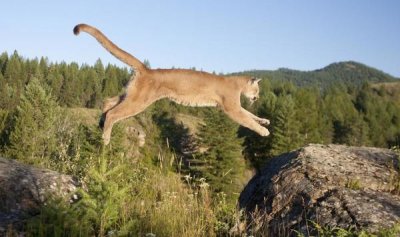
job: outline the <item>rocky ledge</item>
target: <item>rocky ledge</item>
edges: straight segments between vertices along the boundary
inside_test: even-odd
[[[328,228],[340,228],[358,230],[365,230],[373,233],[383,228],[389,228],[400,221],[399,168],[399,158],[397,154],[387,149],[360,147],[351,147],[339,145],[325,145],[311,144],[303,148],[274,158],[256,175],[251,180],[240,195],[239,205],[247,214],[247,228],[267,233],[271,236],[296,236],[298,232],[302,233],[307,236],[315,232],[316,223],[320,226]]]

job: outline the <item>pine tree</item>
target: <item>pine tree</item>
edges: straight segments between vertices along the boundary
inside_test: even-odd
[[[41,74],[43,78],[46,78],[48,74],[49,65],[48,61],[49,61],[47,57],[41,57],[39,63],[39,69]]]
[[[257,134],[253,132],[248,129],[240,129],[240,134],[246,138],[244,143],[245,149],[245,158],[251,163],[254,168],[258,169],[262,168],[265,163],[270,155],[271,143],[271,139],[272,135],[265,137],[261,137]],[[278,98],[275,94],[270,91],[264,92],[261,97],[257,112],[260,117],[267,118],[273,121],[274,113]],[[273,125],[269,125],[270,128]]]
[[[318,91],[313,89],[298,89],[294,95],[294,100],[296,105],[294,109],[295,109],[295,116],[297,121],[299,121],[299,128],[298,128],[300,135],[300,145],[311,143],[322,143],[323,140],[319,131],[323,125],[322,123],[321,114],[319,113],[320,109],[319,101],[320,97]]]
[[[4,153],[3,152],[4,147],[6,144],[6,132],[10,116],[9,117],[9,112],[0,108],[0,154]]]
[[[72,205],[69,214],[80,220],[69,223],[71,226],[66,225],[71,228],[80,229],[81,233],[78,235],[87,235],[104,237],[102,236],[108,236],[108,232],[118,230],[124,228],[123,224],[125,220],[121,219],[121,213],[123,213],[125,205],[129,198],[130,185],[126,182],[119,182],[118,178],[126,169],[122,163],[113,167],[106,157],[103,156],[96,159],[98,164],[96,164],[89,169],[86,180],[87,188],[78,190],[80,200],[76,203]],[[77,224],[80,226],[77,228]]]
[[[324,99],[325,105],[325,112],[330,118],[332,122],[333,128],[333,135],[332,142],[341,144],[354,145],[366,145],[370,143],[367,136],[368,132],[368,127],[362,117],[356,109],[354,105],[353,100],[350,94],[346,93],[346,86],[341,85],[330,88]]]
[[[8,105],[6,105],[10,108],[15,108],[18,103],[19,98],[24,85],[26,80],[26,77],[23,64],[22,59],[18,54],[17,51],[14,51],[14,54],[10,56],[5,65],[3,74],[5,81],[8,86]]]
[[[10,157],[21,160],[31,164],[46,164],[48,163],[55,146],[56,140],[54,135],[56,127],[55,126],[59,113],[59,108],[57,104],[50,94],[44,90],[37,79],[32,79],[26,87],[19,106],[17,108],[14,124],[9,139],[9,145],[7,149],[7,153]]]
[[[271,151],[270,151],[272,155],[278,155],[285,152],[289,152],[291,150],[297,148],[301,144],[299,132],[299,124],[295,117],[295,104],[290,94],[285,96],[280,96],[277,101],[276,108],[274,112],[274,120],[271,125],[272,135],[271,147]]]
[[[0,56],[0,74],[4,74],[4,73],[6,66],[7,63],[9,58],[7,52],[3,52]]]
[[[103,82],[103,88],[102,92],[104,97],[114,96],[118,94],[119,92],[119,85],[117,71],[115,67],[110,65],[108,65],[106,69],[106,78]]]
[[[60,66],[62,75],[64,79],[64,82],[61,88],[61,91],[59,100],[61,104],[67,106],[71,107],[76,106],[79,104],[79,98],[82,92],[83,92],[82,85],[80,82],[79,77],[79,67],[76,63],[72,63],[69,65],[62,63]]]
[[[223,192],[229,195],[227,197],[233,197],[232,194],[240,191],[240,183],[245,166],[244,160],[242,156],[242,148],[241,146],[242,140],[237,137],[238,125],[233,122],[219,111],[209,111],[206,114],[204,121],[205,124],[200,128],[199,137],[199,146],[207,150],[204,153],[198,154],[199,158],[203,163],[200,165],[191,167],[192,172],[199,173],[201,177],[205,178],[215,192]]]
[[[85,67],[85,69],[81,70],[81,74],[83,87],[83,93],[81,96],[80,101],[82,106],[89,108],[93,108],[98,107],[100,106],[101,98],[101,84],[98,75],[94,69],[90,67]]]
[[[48,84],[51,89],[53,97],[59,99],[61,96],[61,90],[64,83],[64,79],[62,75],[59,71],[59,67],[54,65],[53,65],[49,67],[48,73],[46,79],[47,86]]]

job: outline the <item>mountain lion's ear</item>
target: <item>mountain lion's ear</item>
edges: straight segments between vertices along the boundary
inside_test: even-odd
[[[252,78],[251,78],[250,82],[249,80],[250,84],[255,84],[259,82],[260,81],[262,80],[259,78],[254,77]]]

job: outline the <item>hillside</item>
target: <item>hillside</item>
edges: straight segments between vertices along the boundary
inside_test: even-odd
[[[393,101],[400,101],[400,81],[395,81],[397,82],[390,82],[376,83],[371,85],[371,89],[372,88],[377,91],[377,93],[387,92],[386,93],[389,98],[393,99]]]
[[[399,79],[379,70],[357,62],[351,61],[334,63],[333,63],[321,69],[310,71],[302,71],[283,68],[276,70],[255,70],[240,72],[234,74],[245,74],[268,79],[293,82],[296,86],[307,86],[314,85],[324,87],[340,82],[349,85],[360,86],[367,82],[375,83],[390,82],[395,81]]]
[[[331,145],[310,144],[297,150],[272,158],[268,164],[246,184],[240,195],[239,202],[240,212],[229,213],[218,210],[228,208],[222,199],[214,208],[210,207],[207,185],[197,188],[189,183],[183,184],[178,174],[162,172],[157,168],[138,170],[138,163],[124,175],[130,175],[131,181],[117,184],[124,181],[108,177],[115,172],[105,172],[107,166],[91,167],[91,173],[98,175],[78,183],[74,177],[47,169],[33,167],[14,160],[0,158],[0,229],[0,236],[94,236],[92,228],[103,230],[98,236],[110,236],[109,227],[117,235],[130,236],[167,236],[371,236],[366,233],[374,233],[378,236],[398,236],[400,216],[399,175],[396,165],[399,159],[398,154],[388,149]],[[122,213],[130,222],[121,221],[122,225],[96,226],[96,218],[101,215],[107,224]],[[213,220],[221,214],[224,221],[231,221],[230,226],[223,222]],[[127,193],[126,186],[139,192]],[[66,231],[55,235],[57,229]],[[33,230],[42,231],[38,235]],[[92,211],[95,217],[88,215]],[[215,233],[209,227],[215,227]]]
[[[52,63],[44,59],[25,59],[14,53],[0,55],[0,64],[0,156],[26,164],[48,169],[77,178],[85,189],[79,191],[79,201],[70,205],[57,201],[41,209],[39,215],[28,221],[29,232],[26,236],[60,236],[54,234],[57,229],[65,229],[65,236],[99,236],[127,235],[144,236],[149,233],[159,236],[226,236],[243,216],[235,211],[241,190],[255,170],[261,172],[265,164],[275,157],[311,143],[393,148],[400,146],[400,105],[397,100],[398,88],[393,78],[376,70],[353,63],[331,65],[319,71],[303,72],[282,69],[272,73],[286,79],[264,80],[260,83],[260,99],[252,105],[243,102],[244,108],[261,117],[270,119],[271,136],[262,138],[257,134],[235,123],[220,110],[215,108],[197,108],[181,106],[167,100],[158,101],[138,115],[115,124],[110,145],[103,147],[101,130],[97,125],[100,117],[102,100],[107,97],[118,95],[132,72],[110,65],[104,66],[99,59],[94,66],[71,63]],[[286,82],[290,79],[302,85],[324,85],[326,89],[302,87]],[[0,211],[4,211],[1,204],[4,196],[0,189]],[[348,86],[334,81],[342,82],[346,78]],[[310,78],[306,75],[321,75]],[[366,85],[359,81],[371,82]],[[0,179],[0,187],[4,187]]]

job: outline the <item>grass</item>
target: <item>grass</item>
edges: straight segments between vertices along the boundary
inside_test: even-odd
[[[122,148],[114,147],[115,152],[99,152],[101,145],[97,144],[101,135],[97,128],[83,130],[77,147],[66,144],[65,159],[58,158],[60,166],[57,170],[74,171],[83,175],[79,177],[86,185],[78,193],[79,201],[72,203],[61,200],[51,200],[40,210],[40,214],[29,220],[26,226],[26,236],[53,236],[57,237],[72,236],[177,236],[269,236],[266,216],[257,213],[250,217],[226,202],[226,196],[222,193],[213,198],[210,192],[210,187],[204,179],[194,179],[189,176],[183,176],[175,171],[179,163],[174,154],[160,147],[151,144],[152,140],[148,139],[152,152],[142,152],[139,163],[127,155],[127,143]],[[400,236],[400,224],[373,234],[363,231],[348,230],[337,228],[323,227],[311,221],[309,227],[317,231],[317,236],[380,236],[385,237]],[[72,109],[71,116],[75,115],[81,118],[80,122],[93,126],[97,123],[98,110],[87,110]],[[177,119],[194,127],[201,122],[189,117],[181,115]],[[360,180],[353,179],[347,182],[345,187],[357,190],[362,188]],[[115,126],[113,139],[124,141],[123,128]],[[400,178],[398,174],[393,181],[394,190],[400,194]],[[73,140],[77,133],[73,132],[68,137],[65,141]],[[73,156],[67,152],[72,148],[77,149]],[[156,137],[157,133],[154,129],[147,133]],[[14,236],[15,232],[10,228],[8,236]],[[149,121],[149,117],[143,117],[143,121]],[[154,163],[154,156],[157,152],[157,159]],[[131,124],[138,121],[126,121]],[[152,129],[151,123],[146,129]],[[78,167],[81,171],[77,172]]]
[[[357,179],[349,179],[346,184],[345,187],[353,190],[361,190],[362,188],[361,181]]]
[[[164,167],[150,167],[137,163],[129,166],[129,171],[124,164],[117,164],[113,161],[104,157],[99,157],[87,174],[85,188],[78,191],[79,201],[71,204],[60,199],[50,201],[41,210],[40,215],[29,220],[26,229],[26,236],[53,236],[57,237],[70,236],[180,236],[215,236],[219,233],[225,236],[229,230],[233,218],[224,214],[234,213],[234,208],[228,207],[223,198],[213,203],[209,189],[209,185],[203,180],[196,181],[189,176],[184,178]]]
[[[76,108],[68,108],[66,109],[68,114],[76,121],[85,125],[97,125],[98,123],[98,119],[100,118],[101,112],[99,109],[91,109],[78,107]]]

